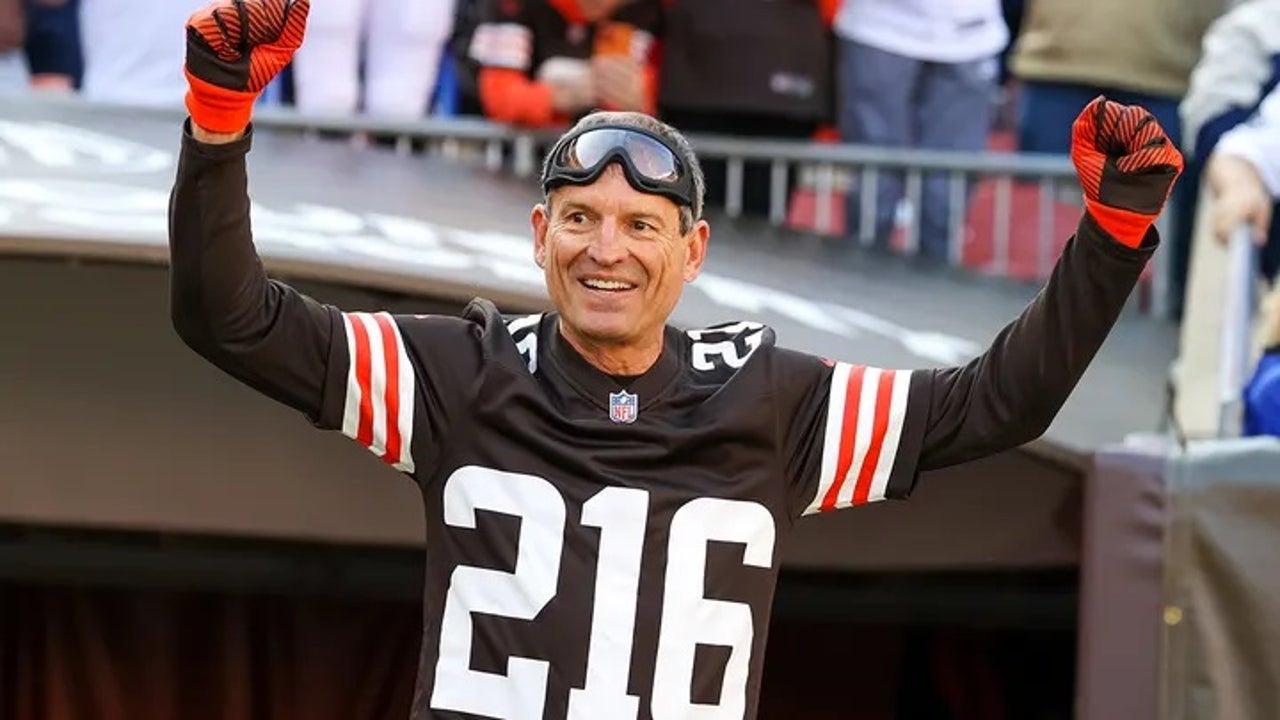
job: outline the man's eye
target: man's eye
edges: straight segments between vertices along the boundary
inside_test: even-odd
[[[633,229],[638,232],[646,232],[652,230],[653,226],[648,223],[644,221],[637,220],[633,222]]]
[[[583,224],[588,220],[584,212],[575,212],[568,215],[569,222],[575,224]]]

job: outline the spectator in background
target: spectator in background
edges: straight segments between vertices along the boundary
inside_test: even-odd
[[[1011,57],[1011,70],[1021,81],[1019,143],[1021,151],[1065,154],[1069,151],[1070,127],[1079,109],[1101,93],[1124,104],[1140,104],[1150,110],[1175,143],[1181,143],[1178,103],[1188,87],[1188,80],[1199,56],[1201,40],[1210,23],[1223,12],[1228,0],[1030,0],[1025,8],[1023,23]]]
[[[80,91],[85,98],[92,101],[180,107],[186,91],[187,83],[182,71],[185,54],[185,35],[173,29],[183,27],[190,15],[205,4],[208,0],[79,0],[84,73]]]
[[[1204,37],[1202,55],[1191,76],[1188,90],[1180,105],[1180,115],[1184,130],[1184,144],[1189,159],[1187,176],[1198,186],[1206,160],[1213,156],[1220,140],[1234,128],[1257,113],[1263,99],[1280,81],[1280,0],[1249,0],[1223,15],[1211,25]],[[1260,238],[1267,238],[1262,256],[1263,272],[1270,277],[1280,271],[1280,223],[1275,223],[1269,200],[1265,213],[1251,210],[1250,219],[1267,222],[1254,228]],[[1212,178],[1220,188],[1246,189],[1251,192],[1231,193],[1226,199],[1228,203],[1267,197],[1258,183],[1225,183],[1222,174],[1230,171],[1229,160],[1218,159],[1218,178]],[[1215,220],[1234,217],[1236,210],[1228,208],[1217,213]],[[1242,151],[1237,144],[1232,152],[1238,155]]]
[[[27,83],[26,65],[21,50],[24,40],[26,23],[21,0],[0,0],[0,94],[6,94],[23,88]]]
[[[476,63],[480,103],[486,116],[494,121],[536,127],[568,123],[594,109],[655,112],[657,85],[654,48],[660,30],[663,10],[660,0],[479,0],[478,22],[468,47],[469,58]]]
[[[457,0],[453,24],[442,62],[442,80],[447,80],[448,87],[443,81],[438,89],[442,96],[439,110],[450,111],[444,114],[468,116],[482,116],[484,112],[479,100],[477,63],[469,56],[469,47],[476,28],[481,22],[481,12],[486,9],[482,0]]]
[[[1273,291],[1263,310],[1263,338],[1264,350],[1253,375],[1245,389],[1243,434],[1247,436],[1267,436],[1280,437],[1280,292]]]
[[[1205,166],[1205,183],[1213,198],[1211,224],[1215,237],[1225,243],[1235,229],[1243,225],[1250,227],[1255,241],[1262,245],[1272,223],[1274,203],[1280,198],[1280,90],[1272,88],[1255,114],[1221,135]],[[1263,303],[1263,339],[1266,349],[1245,392],[1245,435],[1280,435],[1280,285],[1274,282],[1269,299]],[[1269,279],[1276,270],[1273,266],[1268,273]]]
[[[885,146],[974,151],[985,150],[998,100],[999,56],[1010,38],[1000,0],[845,0],[834,24],[842,45],[839,66],[839,125],[842,138],[848,142]],[[926,177],[920,207],[912,209],[920,218],[920,254],[929,259],[945,260],[948,256],[949,197],[946,176],[940,174]],[[902,176],[894,173],[881,173],[878,180],[874,240],[881,247],[886,246],[894,229],[896,209],[903,194]],[[849,194],[847,227],[856,235],[860,226],[861,206],[857,192]]]
[[[1007,43],[1000,55],[999,95],[1000,99],[993,123],[993,132],[1015,132],[1017,127],[1018,93],[1018,84],[1009,67],[1010,58],[1013,47],[1012,43]],[[1021,29],[1025,7],[1028,0],[1001,0],[1003,17],[1008,30],[1012,36],[1017,36]]]
[[[41,91],[70,93],[79,88],[82,82],[84,61],[81,43],[80,0],[25,0],[27,28],[25,48],[32,88]]]
[[[361,111],[370,115],[399,119],[417,118],[427,114],[436,85],[442,53],[453,25],[456,0],[324,0],[313,3],[308,22],[307,41],[294,57],[292,72],[295,105],[301,112],[330,115],[350,115]]]
[[[1185,138],[1177,109],[1200,53],[1201,42],[1208,25],[1225,11],[1233,0],[1029,0],[1011,59],[1011,70],[1020,81],[1018,135],[1019,149],[1024,152],[1064,154],[1068,152],[1069,129],[1078,108],[1100,93],[1125,104],[1140,104],[1150,110],[1174,142],[1182,146]],[[1167,299],[1174,315],[1180,315],[1197,182],[1193,170],[1178,185],[1170,202],[1168,248],[1173,269]]]
[[[751,137],[809,139],[834,121],[831,25],[840,0],[800,0],[786,3],[769,0],[667,0],[657,107],[663,119],[687,132]],[[744,163],[742,208],[747,215],[767,215],[770,207],[771,168],[769,162]],[[702,161],[707,183],[706,205],[722,206],[726,201],[725,161],[703,155]]]

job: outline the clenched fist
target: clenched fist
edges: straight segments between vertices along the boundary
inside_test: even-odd
[[[1071,156],[1084,193],[1086,208],[1095,221],[1116,240],[1131,247],[1140,247],[1151,226],[1159,216],[1184,165],[1183,157],[1151,113],[1143,107],[1119,104],[1099,95],[1082,111],[1073,124]]]
[[[302,42],[309,10],[309,0],[220,0],[192,14],[187,23],[187,44],[185,72],[189,84],[186,105],[194,123],[204,129],[218,133],[233,133],[243,130],[249,123],[253,105],[264,88],[290,61]]]

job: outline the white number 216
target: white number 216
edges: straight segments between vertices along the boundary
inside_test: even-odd
[[[521,520],[513,572],[460,565],[453,572],[443,612],[431,707],[513,720],[542,720],[550,662],[537,658],[509,657],[505,675],[471,670],[473,632],[471,612],[531,621],[556,596],[566,518],[565,500],[551,483],[540,477],[471,466],[458,469],[445,484],[443,503],[444,521],[452,527],[475,528],[477,509],[518,516]],[[765,569],[772,565],[776,530],[770,512],[759,503],[699,497],[680,507],[673,515],[669,535],[661,621],[650,710],[654,720],[684,719],[715,720],[744,717],[753,627],[752,609],[744,603],[704,598],[707,542],[713,541],[744,544],[744,564]],[[636,488],[605,487],[582,506],[582,525],[600,529],[598,564],[584,687],[569,691],[568,718],[636,719],[640,700],[627,692],[643,545],[648,517],[649,493]],[[731,651],[717,705],[693,704],[689,695],[697,644],[728,646]]]

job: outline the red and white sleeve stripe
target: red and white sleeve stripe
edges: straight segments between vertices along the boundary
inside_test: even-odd
[[[350,360],[347,381],[342,431],[401,472],[413,473],[414,464],[411,452],[414,412],[414,376],[398,326],[389,313],[343,313]]]
[[[911,372],[904,370],[887,370],[843,363],[835,363],[828,402],[819,481],[815,495],[802,514],[806,515],[884,500],[902,436]]]

